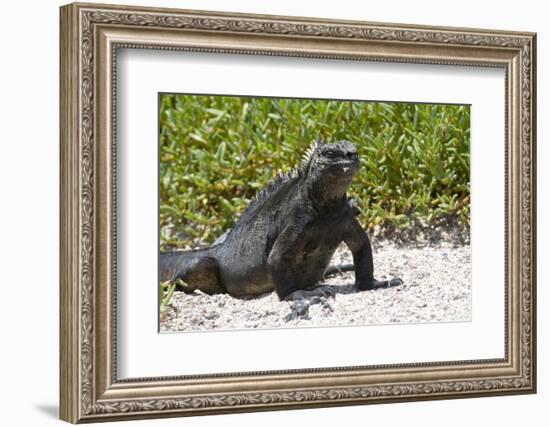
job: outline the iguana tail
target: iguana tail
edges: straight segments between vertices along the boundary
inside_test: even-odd
[[[191,293],[198,289],[206,294],[226,293],[225,287],[221,284],[218,261],[212,252],[211,248],[204,248],[195,250],[185,251],[161,252],[159,259],[159,281],[164,282],[169,281],[175,283],[179,289],[187,293]]]
[[[391,278],[393,279],[380,281],[374,279],[369,283],[370,287],[359,287],[360,290],[364,290],[368,289],[370,290],[382,288],[388,288],[401,285],[403,284],[403,280],[399,278]],[[341,264],[339,265],[330,265],[325,271],[324,276],[325,278],[334,275],[344,272],[349,271],[354,271],[355,269],[354,264]]]
[[[351,263],[349,264],[331,265],[326,269],[324,273],[324,277],[326,277],[349,271],[354,271],[355,269],[355,265]]]

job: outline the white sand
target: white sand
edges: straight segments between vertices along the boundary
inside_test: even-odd
[[[333,287],[337,296],[328,300],[333,311],[320,304],[311,305],[309,312],[309,319],[285,320],[291,309],[291,303],[279,300],[274,292],[255,298],[246,300],[234,298],[228,295],[207,295],[197,291],[189,295],[182,292],[175,292],[167,316],[161,323],[161,331],[206,331],[210,330],[289,327],[306,327],[332,325],[366,325],[396,323],[441,322],[469,321],[471,313],[471,272],[469,244],[460,244],[450,240],[437,244],[426,242],[408,246],[398,246],[382,241],[374,246],[375,277],[379,280],[399,276],[405,284],[393,288],[359,292],[354,288],[354,272],[342,273],[328,278],[324,283]],[[343,246],[338,249],[330,264],[352,263],[351,253]]]

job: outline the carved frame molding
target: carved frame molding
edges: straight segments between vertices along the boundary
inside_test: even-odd
[[[60,342],[61,419],[74,422],[217,413],[489,395],[503,393],[533,393],[536,387],[535,292],[536,251],[535,114],[535,34],[525,33],[282,17],[86,4],[73,4],[61,7],[61,57],[60,112],[61,158],[61,321]],[[373,367],[352,367],[170,378],[150,378],[122,381],[116,379],[116,253],[115,154],[113,149],[116,121],[116,50],[121,47],[292,56],[339,59],[504,67],[507,73],[506,210],[506,357],[501,360],[483,360]]]

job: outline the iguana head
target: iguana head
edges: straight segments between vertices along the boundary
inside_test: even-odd
[[[325,200],[331,198],[340,197],[344,195],[360,165],[359,158],[354,145],[350,141],[342,140],[335,143],[315,142],[310,148],[306,154],[302,165],[305,170],[309,185],[316,187],[315,193],[319,194],[322,193]]]
[[[312,144],[304,156],[302,165],[310,176],[319,175],[329,175],[335,179],[351,179],[357,171],[359,167],[359,160],[357,152],[354,145],[351,142],[344,140],[333,143],[326,143],[322,141],[317,141]]]

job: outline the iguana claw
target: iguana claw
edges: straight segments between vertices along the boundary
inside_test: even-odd
[[[286,322],[298,319],[302,319],[309,320],[309,309],[311,305],[316,304],[321,304],[323,308],[333,312],[333,309],[327,299],[327,298],[320,296],[315,296],[307,300],[306,298],[294,300],[291,307],[291,311],[285,318]]]

